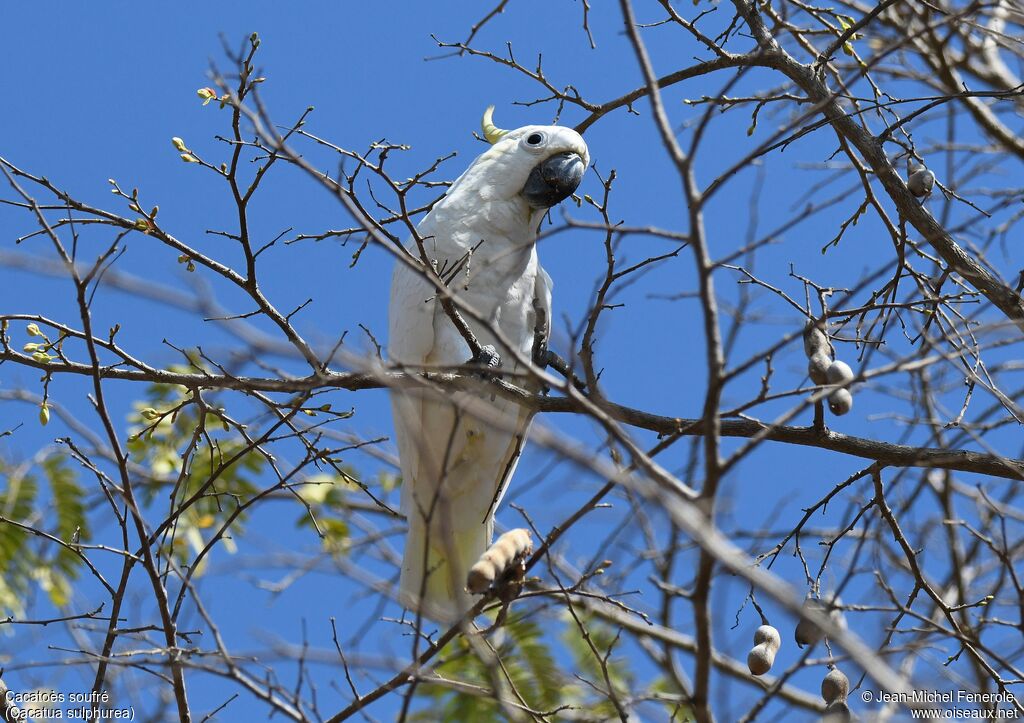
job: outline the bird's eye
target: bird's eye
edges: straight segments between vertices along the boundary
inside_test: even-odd
[[[539,145],[543,142],[544,138],[543,134],[539,133],[532,133],[527,137],[526,141],[528,145],[535,146]]]

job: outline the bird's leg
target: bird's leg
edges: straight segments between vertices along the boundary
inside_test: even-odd
[[[549,365],[551,353],[548,348],[549,328],[546,309],[542,308],[537,298],[534,298],[533,305],[536,320],[534,332],[534,338],[532,352],[532,359],[535,364],[543,369]]]
[[[543,370],[550,365],[552,354],[548,348],[549,328],[546,310],[540,304],[539,298],[534,297],[533,306],[535,317],[534,337],[532,351],[532,362]],[[548,394],[549,389],[546,385],[542,385],[540,390],[542,394]]]
[[[480,367],[479,377],[484,380],[495,377],[500,378],[500,374],[494,374],[501,367],[501,358],[494,345],[483,345],[468,361],[466,365]],[[494,401],[496,396],[495,394],[491,394],[490,401]]]
[[[567,379],[580,391],[586,391],[586,384],[574,374],[567,361],[557,354],[549,349],[548,342],[550,335],[546,310],[540,306],[539,300],[535,298],[533,304],[536,318],[532,356],[533,363],[542,369],[550,367]],[[545,385],[541,391],[546,395],[549,390]]]

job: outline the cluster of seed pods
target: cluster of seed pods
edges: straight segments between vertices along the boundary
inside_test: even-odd
[[[808,360],[808,373],[812,382],[818,385],[830,385],[834,387],[827,399],[830,411],[838,416],[848,413],[853,407],[853,397],[848,387],[854,378],[854,373],[848,364],[832,357],[832,348],[827,336],[817,323],[811,321],[806,328],[804,334],[804,347]]]
[[[850,686],[848,677],[831,662],[828,666],[829,671],[821,683],[821,695],[827,706],[820,723],[848,723],[855,719],[847,702]],[[775,661],[776,655],[781,646],[781,637],[777,629],[766,623],[758,627],[754,634],[754,645],[747,655],[748,668],[753,675],[760,676],[770,671]],[[794,631],[794,637],[799,647],[815,644],[823,638],[823,632],[813,623],[805,618],[799,622]],[[833,600],[831,605],[809,597],[804,603],[804,608],[816,610],[827,615],[840,627],[846,627],[838,606],[838,599]]]

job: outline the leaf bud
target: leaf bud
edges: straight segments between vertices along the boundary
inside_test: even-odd
[[[197,90],[197,94],[203,101],[204,106],[217,97],[217,93],[215,89],[208,87],[204,87]]]

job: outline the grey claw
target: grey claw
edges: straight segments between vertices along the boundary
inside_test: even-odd
[[[469,363],[477,365],[483,366],[489,369],[495,369],[501,367],[501,358],[493,345],[486,345],[480,348],[479,353],[472,358]]]

